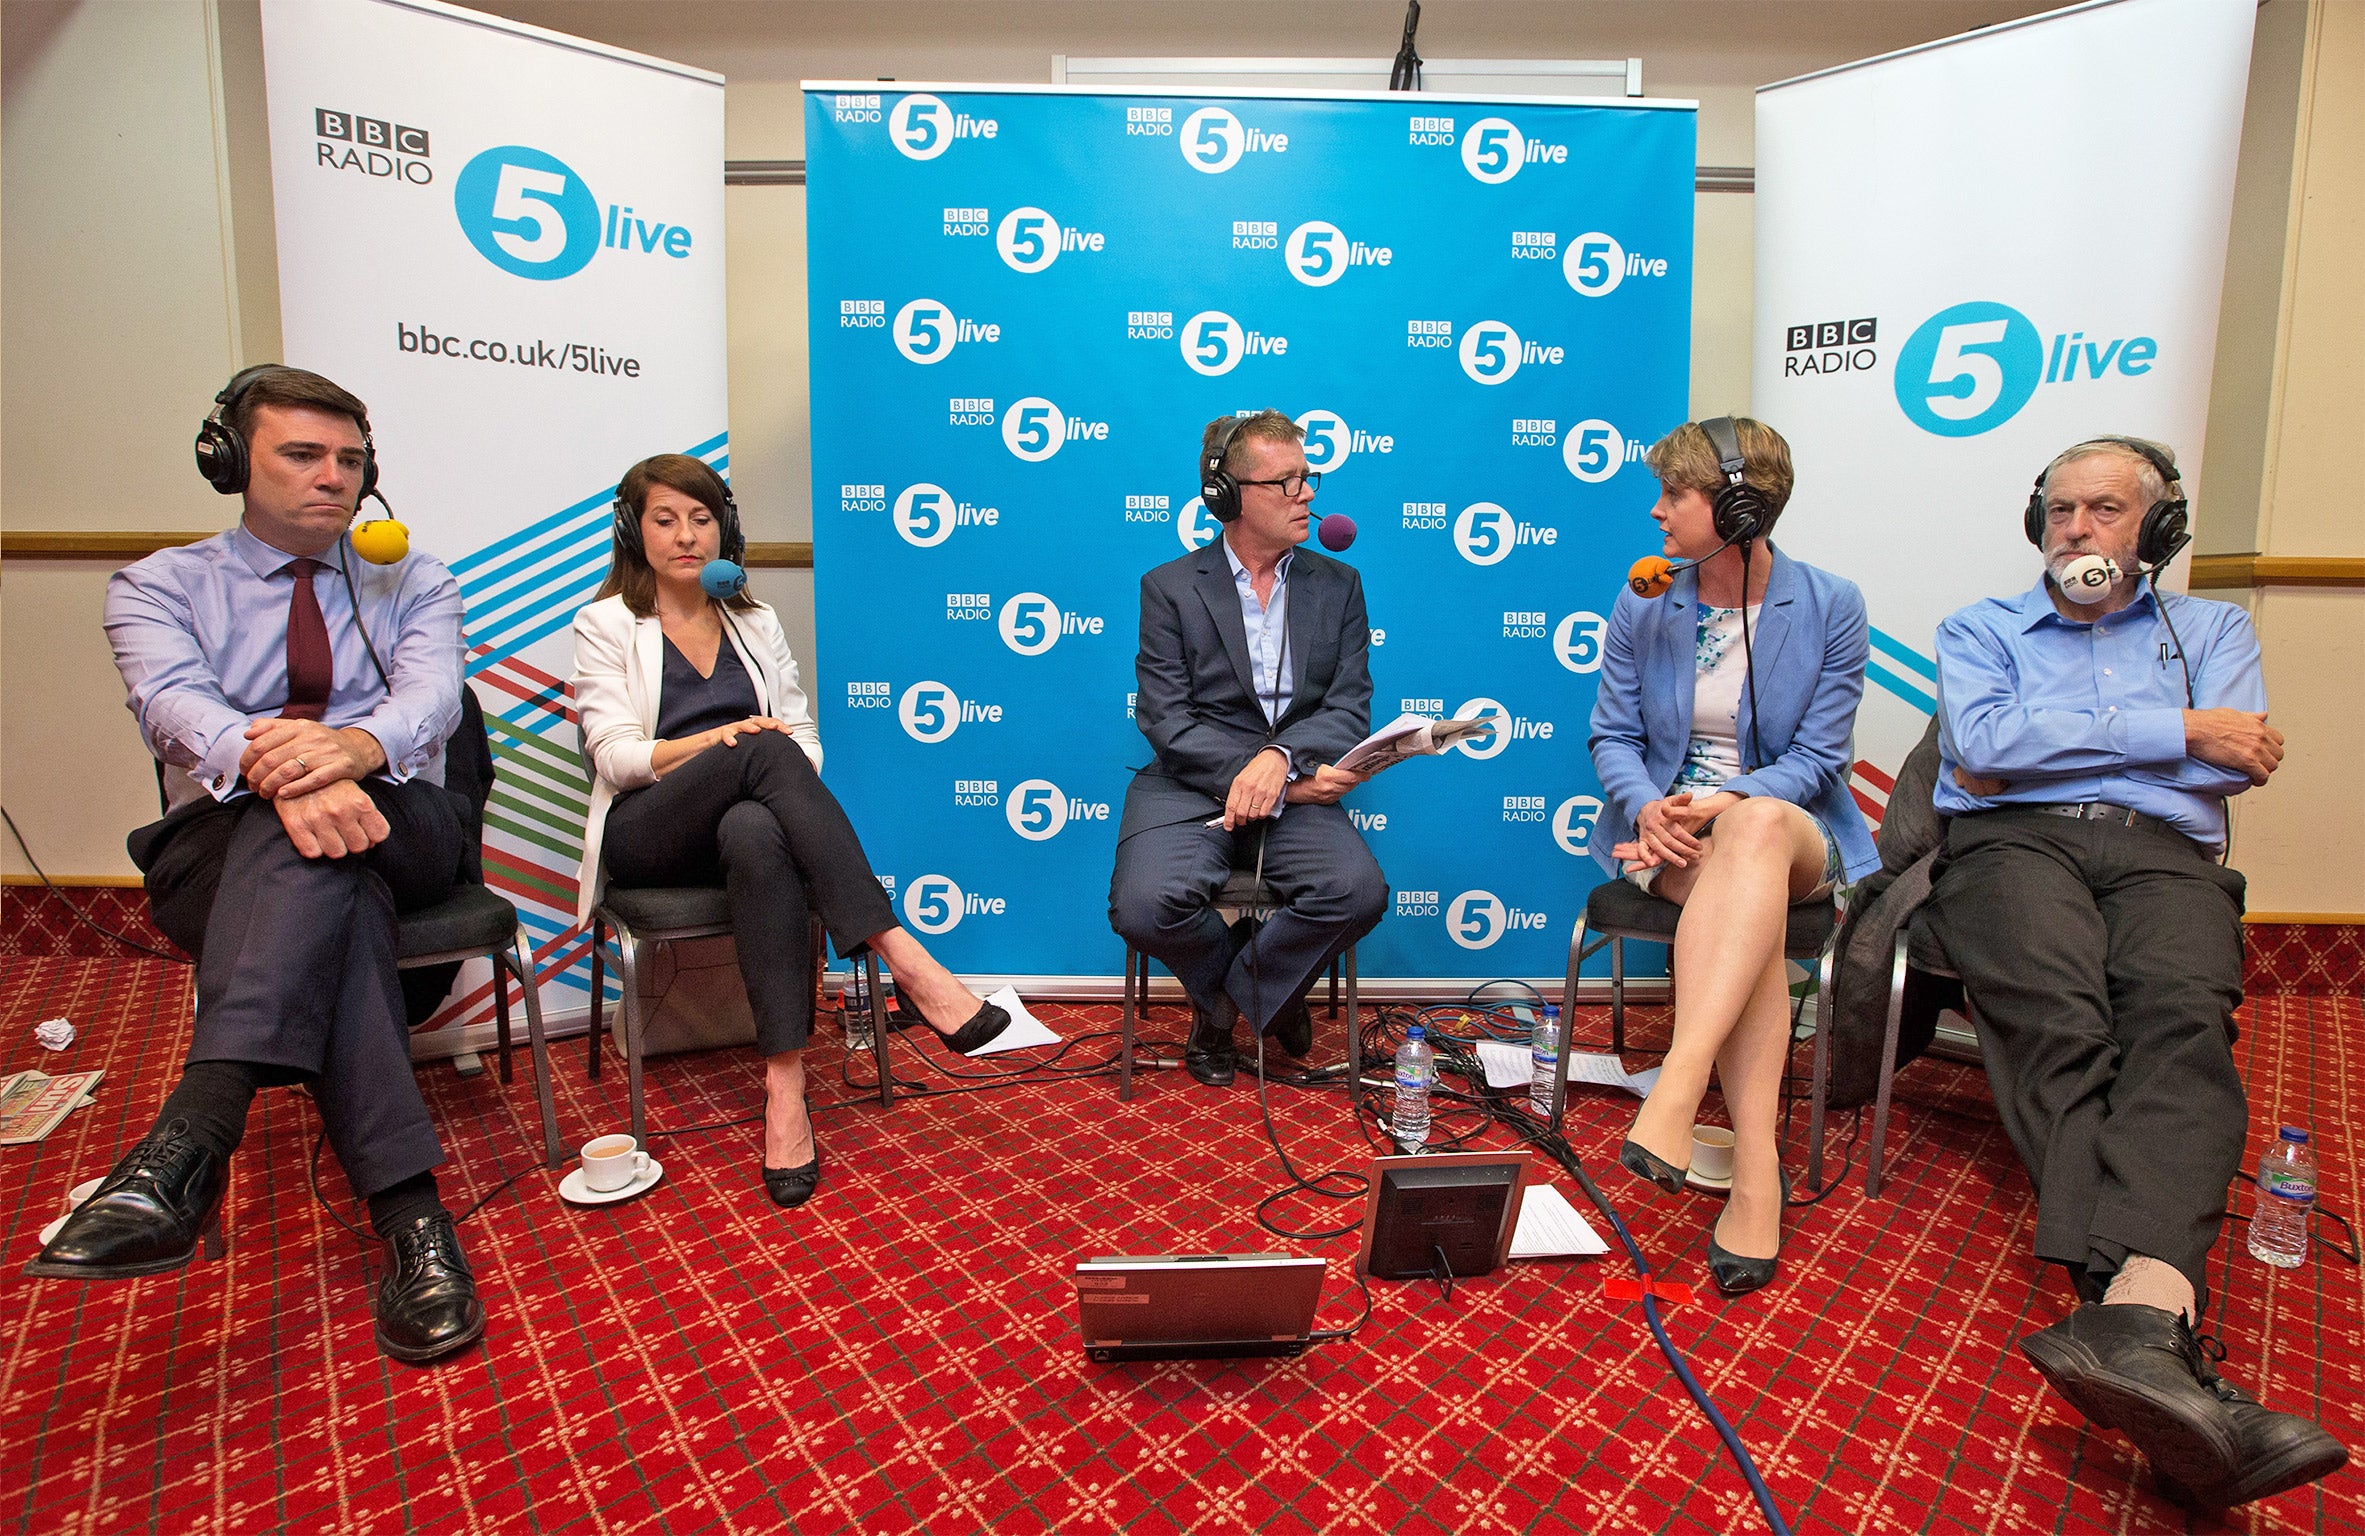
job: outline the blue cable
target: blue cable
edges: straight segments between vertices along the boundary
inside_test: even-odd
[[[1643,1282],[1643,1310],[1652,1334],[1679,1381],[1719,1436],[1750,1489],[1770,1530],[1778,1536],[1791,1536],[1791,1532],[1753,1458],[1729,1422],[1716,1407],[1664,1329],[1649,1283],[1651,1270],[1625,1224],[1584,1171],[1562,1138],[1542,1143],[1576,1180],[1600,1212],[1607,1218]]]

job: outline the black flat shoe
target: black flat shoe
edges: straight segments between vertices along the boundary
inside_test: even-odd
[[[1722,1247],[1712,1229],[1708,1246],[1708,1266],[1711,1276],[1719,1291],[1728,1297],[1741,1295],[1768,1285],[1777,1275],[1779,1257],[1779,1237],[1776,1255],[1762,1259],[1744,1257]],[[1790,1191],[1790,1184],[1785,1171],[1780,1182],[1783,1205],[1787,1207]]]
[[[793,1209],[807,1202],[817,1190],[821,1172],[821,1157],[816,1137],[813,1158],[804,1165],[783,1169],[764,1167],[762,1171],[763,1182],[768,1195],[777,1207]]]
[[[409,1364],[426,1364],[452,1354],[481,1338],[487,1321],[470,1268],[458,1244],[453,1217],[439,1210],[405,1225],[386,1240],[389,1269],[377,1292],[376,1342],[386,1355]]]
[[[990,1002],[980,1004],[978,1011],[956,1032],[941,1036],[948,1048],[958,1054],[969,1055],[993,1041],[1010,1025],[1011,1017],[1007,1011]]]
[[[202,1243],[209,1258],[220,1258],[224,1252],[219,1214],[227,1184],[227,1161],[187,1134],[185,1122],[154,1129],[121,1158],[98,1190],[69,1216],[63,1228],[24,1269],[26,1276],[96,1280],[121,1279],[176,1270],[188,1264]]]
[[[1688,1169],[1670,1165],[1629,1138],[1622,1143],[1618,1161],[1627,1171],[1671,1194],[1683,1193]]]

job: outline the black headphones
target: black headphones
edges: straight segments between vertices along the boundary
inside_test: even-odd
[[[1725,416],[1702,421],[1698,424],[1709,440],[1725,482],[1712,499],[1713,529],[1721,540],[1746,544],[1758,537],[1772,516],[1772,509],[1764,493],[1746,482],[1744,473],[1745,457],[1739,444],[1734,417]]]
[[[723,506],[718,519],[721,536],[719,558],[744,566],[746,543],[735,499],[728,482],[717,475],[722,490]],[[619,545],[646,563],[647,559],[642,539],[639,513],[620,494],[613,502],[614,533]]]
[[[2105,445],[2116,446],[2137,454],[2159,473],[2168,494],[2146,510],[2138,530],[2134,557],[2140,565],[2153,570],[2165,566],[2190,542],[2188,503],[2182,492],[2180,476],[2172,457],[2153,445],[2130,438],[2103,435],[2080,443],[2073,448]],[[2031,544],[2042,548],[2047,518],[2044,496],[2050,465],[2036,477],[2024,514],[2024,531]]]
[[[245,392],[265,374],[286,371],[284,365],[268,364],[245,368],[233,376],[215,398],[214,407],[201,424],[194,443],[195,461],[202,477],[221,495],[241,494],[249,484],[251,465],[249,447],[240,433],[225,420]],[[379,470],[366,413],[357,418],[364,441],[364,469],[355,508],[376,491]]]
[[[1202,455],[1200,464],[1201,496],[1207,511],[1222,524],[1231,524],[1241,515],[1241,488],[1239,483],[1223,466],[1229,445],[1238,430],[1241,417],[1224,418],[1224,426],[1213,443]]]

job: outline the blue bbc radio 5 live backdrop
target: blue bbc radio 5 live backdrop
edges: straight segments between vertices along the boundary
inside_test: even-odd
[[[1272,405],[1305,425],[1309,462],[1324,473],[1314,513],[1352,516],[1371,620],[1375,726],[1406,710],[1499,719],[1490,744],[1394,768],[1346,801],[1392,885],[1390,910],[1359,956],[1366,976],[1559,975],[1571,926],[1600,871],[1585,853],[1601,800],[1585,744],[1603,622],[1628,563],[1657,547],[1644,449],[1686,415],[1696,121],[1688,108],[1463,101],[1432,97],[1272,98],[856,87],[806,91],[817,625],[830,692],[816,697],[831,775],[906,923],[956,970],[1114,977],[1123,953],[1105,912],[1117,818],[1130,776],[1151,754],[1131,715],[1141,573],[1214,537],[1194,480],[1199,430],[1210,417]]]

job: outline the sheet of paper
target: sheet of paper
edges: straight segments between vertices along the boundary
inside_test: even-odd
[[[1607,1245],[1556,1187],[1541,1183],[1525,1189],[1509,1255],[1512,1260],[1547,1257],[1606,1254]]]
[[[1013,987],[1006,986],[988,997],[987,1001],[1003,1008],[1011,1015],[1011,1024],[995,1039],[971,1054],[977,1057],[1019,1049],[1058,1045],[1061,1039],[1028,1011]]]
[[[1531,1052],[1527,1046],[1511,1042],[1481,1039],[1476,1048],[1489,1087],[1500,1089],[1523,1085],[1532,1081],[1533,1067]]]
[[[1604,1054],[1571,1053],[1569,1065],[1569,1084],[1588,1084],[1624,1090],[1639,1097],[1647,1095],[1658,1076],[1659,1068],[1628,1074],[1617,1056]],[[1532,1081],[1532,1057],[1528,1046],[1513,1042],[1480,1039],[1476,1047],[1489,1087],[1501,1089],[1523,1085]]]
[[[1646,1096],[1657,1079],[1660,1069],[1652,1068],[1640,1073],[1628,1073],[1617,1056],[1608,1054],[1571,1053],[1569,1063],[1569,1081],[1574,1084],[1579,1082],[1625,1090],[1639,1097]]]

